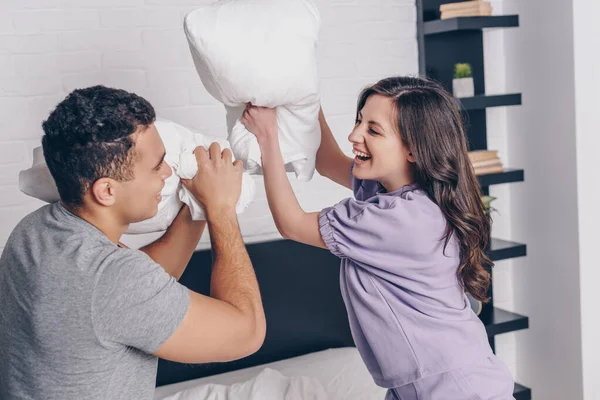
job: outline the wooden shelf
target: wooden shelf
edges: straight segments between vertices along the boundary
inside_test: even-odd
[[[459,99],[464,110],[477,110],[495,107],[509,106],[520,105],[522,102],[522,97],[520,93],[511,93],[513,94],[491,95],[477,95],[472,97],[460,98]]]
[[[514,258],[521,257],[526,255],[526,245],[519,243],[507,241],[505,240],[492,238],[488,254],[493,261],[497,261]]]
[[[516,400],[531,400],[531,390],[528,388],[517,383],[515,383],[515,388],[513,394]]]
[[[500,28],[519,27],[519,15],[507,15],[505,16],[485,16],[463,17],[454,18],[441,20],[442,19],[424,22],[423,31],[424,35],[431,35],[455,31],[472,30],[479,30],[489,28]]]
[[[488,174],[478,175],[477,177],[482,188],[483,187],[487,187],[493,185],[515,182],[519,182],[524,181],[524,170],[520,169],[506,169],[502,172]]]
[[[525,329],[529,328],[529,322],[528,317],[524,316],[497,308],[494,307],[491,313],[485,315],[481,315],[480,317],[485,326],[488,336],[493,336],[504,333]]]

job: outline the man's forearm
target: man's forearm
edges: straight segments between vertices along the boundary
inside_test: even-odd
[[[264,338],[265,318],[258,284],[252,264],[244,244],[240,231],[235,210],[218,210],[212,213],[207,209],[207,217],[213,253],[213,267],[211,279],[211,297],[227,302],[239,310],[248,320],[258,338]]]
[[[171,275],[177,279],[179,279],[185,270],[203,232],[206,224],[206,221],[193,221],[188,205],[184,205],[171,225],[162,237],[156,241],[140,249],[151,257],[154,261],[158,263]]]

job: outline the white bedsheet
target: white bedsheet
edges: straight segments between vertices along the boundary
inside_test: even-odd
[[[315,378],[321,383],[327,394],[327,398],[331,400],[384,400],[387,389],[376,386],[371,376],[367,370],[356,348],[351,348],[331,349],[271,363],[209,377],[163,386],[156,389],[154,400],[159,400],[186,389],[209,383],[228,385],[249,380],[259,375],[266,367],[280,372],[285,376],[292,377],[303,377]]]
[[[328,396],[320,382],[314,378],[304,377],[291,377],[285,376],[278,371],[266,367],[259,375],[246,381],[227,385],[212,383],[202,384],[195,387],[181,391],[169,396],[164,400],[328,400]]]

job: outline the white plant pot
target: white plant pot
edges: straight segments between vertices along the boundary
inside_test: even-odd
[[[474,81],[472,77],[467,78],[453,79],[452,83],[453,89],[453,95],[458,98],[470,97],[474,97]]]

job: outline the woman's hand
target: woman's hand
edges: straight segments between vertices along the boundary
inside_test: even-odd
[[[276,113],[276,109],[272,108],[253,106],[249,102],[242,116],[241,121],[250,132],[255,135],[260,145],[277,139],[278,131]]]

